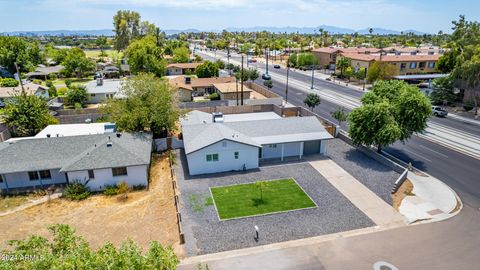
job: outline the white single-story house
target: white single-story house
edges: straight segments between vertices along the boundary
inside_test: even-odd
[[[167,65],[166,70],[166,74],[167,76],[176,75],[184,75],[188,73],[190,74],[194,74],[197,67],[203,63],[172,63]]]
[[[148,186],[148,176],[152,146],[152,138],[150,134],[140,133],[114,133],[112,134],[103,134],[57,137],[27,139],[0,143],[0,188],[3,190],[42,187],[46,188],[54,184],[65,184],[74,181],[88,182],[88,187],[92,190],[102,190],[107,185],[113,185],[123,181],[131,186],[138,185]]]
[[[86,89],[89,96],[89,103],[97,104],[98,103],[104,103],[109,98],[120,97],[119,93],[122,85],[123,80],[119,79],[104,79],[98,78],[100,79],[90,81],[86,85]]]
[[[297,157],[301,159],[304,155],[324,154],[326,150],[326,141],[333,138],[325,129],[316,117],[297,117],[283,118],[273,112],[226,115],[219,113],[210,114],[198,111],[191,111],[182,121],[182,131],[186,156],[190,175],[244,170],[258,168],[260,160],[277,159],[283,160],[288,157]]]

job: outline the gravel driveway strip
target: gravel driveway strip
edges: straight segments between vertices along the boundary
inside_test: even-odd
[[[307,163],[288,164],[265,167],[245,172],[222,173],[192,177],[186,173],[186,161],[183,152],[177,151],[176,156],[175,172],[180,190],[182,222],[186,240],[185,251],[187,256],[212,253],[273,243],[310,237],[373,226],[376,225],[338,191],[312,167]],[[214,206],[207,200],[210,196],[209,187],[255,182],[261,180],[281,179],[293,177],[319,207],[283,213],[224,221],[219,221]],[[259,226],[260,238],[257,243],[254,239],[254,225]]]

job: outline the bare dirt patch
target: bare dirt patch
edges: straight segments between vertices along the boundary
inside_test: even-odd
[[[413,185],[408,179],[404,181],[404,182],[399,188],[396,193],[392,194],[392,204],[394,208],[398,211],[402,201],[406,196],[410,196],[414,194],[412,193],[413,187]]]
[[[33,234],[48,236],[47,227],[56,223],[68,224],[75,228],[78,234],[83,236],[93,247],[97,247],[108,241],[116,245],[129,238],[133,240],[144,249],[148,248],[150,242],[154,240],[158,241],[164,245],[172,245],[181,257],[183,251],[179,244],[179,239],[174,202],[172,182],[170,176],[167,155],[154,155],[150,175],[150,186],[148,191],[130,192],[127,201],[119,201],[116,196],[95,195],[83,201],[71,201],[64,199],[59,199],[18,212],[0,218],[0,244],[4,245],[6,240],[15,239],[21,239]]]

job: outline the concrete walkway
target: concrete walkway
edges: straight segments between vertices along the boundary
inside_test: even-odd
[[[414,195],[405,197],[402,202],[399,208],[400,213],[404,215],[409,223],[412,223],[418,221],[427,221],[429,222],[443,220],[448,218],[458,213],[461,207],[461,203],[452,189],[438,179],[428,175],[422,175],[410,172],[409,171],[407,178],[412,182],[413,188],[412,192]],[[460,206],[457,210],[457,205]]]
[[[404,217],[369,189],[362,184],[342,168],[330,159],[324,159],[310,162],[311,165],[321,174],[338,190],[358,208],[364,213],[375,223],[379,226],[385,228],[391,228],[405,225],[405,221]]]

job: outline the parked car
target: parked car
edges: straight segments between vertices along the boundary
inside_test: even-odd
[[[255,63],[258,61],[255,59],[249,59],[248,62],[251,63]]]
[[[432,112],[434,116],[441,117],[446,117],[448,114],[448,112],[444,109],[439,106],[432,106]]]
[[[280,69],[281,68],[280,65],[276,64],[277,65],[274,65],[275,70],[276,69]]]
[[[262,79],[265,80],[271,80],[271,76],[269,74],[265,74],[265,72],[262,76]]]

